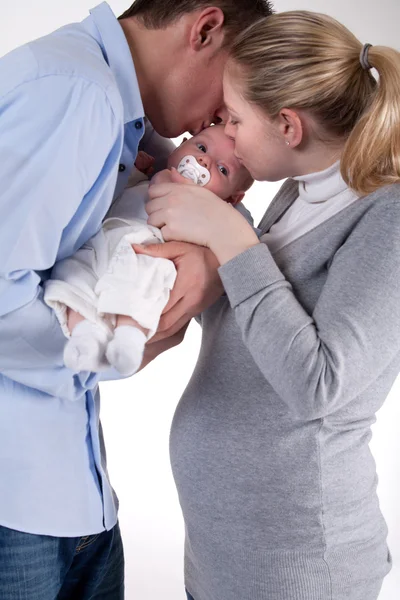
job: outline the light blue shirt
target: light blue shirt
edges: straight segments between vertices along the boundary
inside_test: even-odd
[[[117,520],[117,503],[107,476],[99,416],[98,376],[90,373],[75,374],[63,366],[64,337],[54,314],[43,302],[42,284],[55,262],[70,255],[98,231],[112,200],[124,187],[136,156],[139,142],[144,132],[144,114],[132,58],[123,31],[108,5],[104,3],[91,11],[91,15],[80,24],[73,24],[17,49],[0,59],[0,451],[0,525],[30,533],[64,536],[77,536],[94,534],[113,527]]]

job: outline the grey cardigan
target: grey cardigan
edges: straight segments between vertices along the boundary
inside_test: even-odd
[[[195,600],[375,600],[391,562],[386,543],[387,530],[376,495],[376,467],[368,446],[371,426],[400,369],[400,185],[394,185],[364,197],[272,255],[263,243],[241,254],[219,269],[227,295],[202,315],[203,339],[198,364],[175,413],[171,434],[171,461],[186,525],[185,566],[186,585]],[[297,197],[297,183],[288,179],[272,203],[259,226],[266,233]]]

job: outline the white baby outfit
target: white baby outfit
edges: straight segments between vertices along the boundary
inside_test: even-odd
[[[151,244],[164,242],[160,230],[147,224],[148,215],[145,210],[145,203],[148,197],[149,180],[135,168],[129,180],[129,186],[113,203],[103,223],[102,229],[72,256],[56,264],[53,269],[51,279],[46,282],[44,298],[46,303],[54,309],[63,331],[68,339],[64,354],[65,365],[76,371],[99,371],[113,366],[123,375],[133,374],[141,364],[145,343],[156,332],[162,311],[167,303],[176,278],[176,270],[173,261],[137,254],[133,251],[131,244]],[[114,329],[117,315],[128,315],[149,331],[146,337],[137,327],[121,326]],[[75,327],[71,336],[67,324],[67,306],[79,313],[86,319]]]

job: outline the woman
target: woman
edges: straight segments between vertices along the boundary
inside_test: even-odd
[[[235,153],[256,180],[274,181],[289,177],[261,221],[261,239],[239,213],[202,188],[187,185],[165,184],[152,187],[148,223],[161,228],[165,239],[177,239],[211,247],[217,258],[226,295],[202,315],[203,339],[198,365],[176,411],[171,434],[171,459],[186,525],[186,586],[193,600],[376,600],[384,577],[390,569],[386,526],[377,500],[375,464],[368,446],[371,426],[400,369],[400,55],[390,48],[363,46],[346,28],[327,16],[298,11],[274,15],[247,29],[236,42],[224,79],[225,100],[231,117],[225,132],[235,140]],[[373,66],[379,73],[379,85],[370,72]]]

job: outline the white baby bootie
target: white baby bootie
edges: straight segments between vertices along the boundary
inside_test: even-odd
[[[67,343],[64,349],[64,362],[66,366],[76,372],[85,371],[91,371],[96,372],[104,370],[109,367],[106,357],[106,350],[112,334],[104,327],[86,320],[84,320],[75,326]]]
[[[106,350],[106,356],[109,362],[121,375],[128,376],[134,374],[139,368],[142,362],[144,350],[147,338],[143,332],[133,326],[123,325],[115,329],[113,338],[109,343]]]

